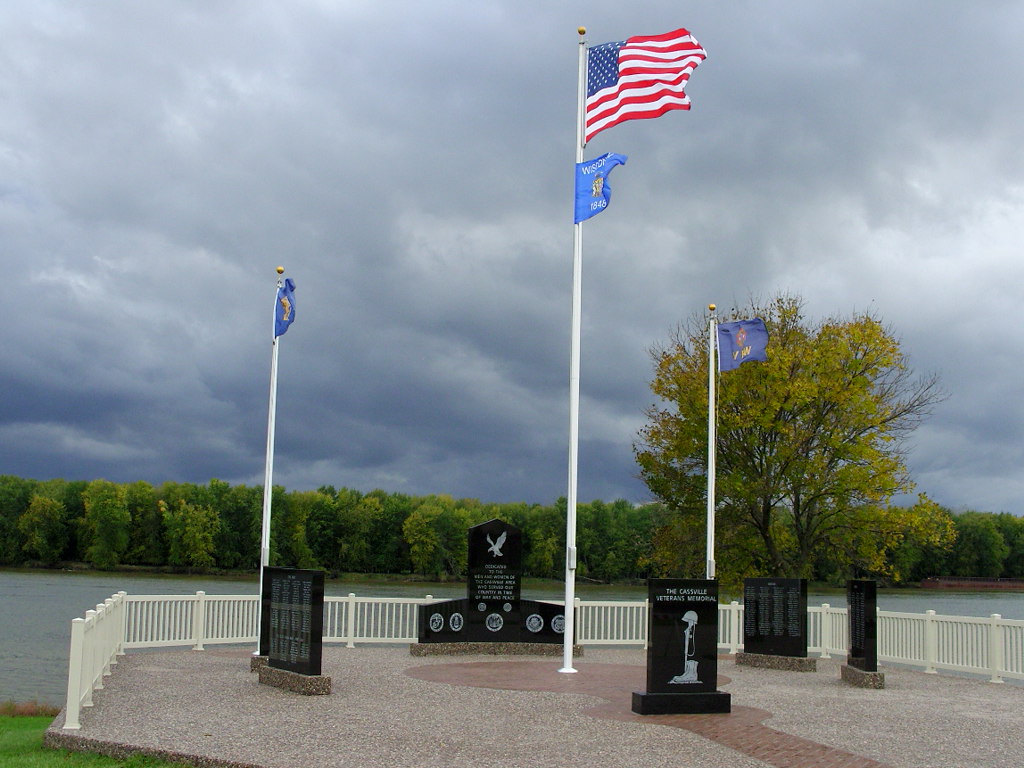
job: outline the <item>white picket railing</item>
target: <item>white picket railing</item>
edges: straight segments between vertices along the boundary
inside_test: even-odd
[[[102,688],[102,679],[125,649],[182,646],[202,650],[207,644],[256,643],[257,595],[130,595],[120,592],[72,622],[70,662],[65,729],[79,729],[80,708],[92,704],[92,690]],[[1024,621],[1004,620],[997,613],[987,618],[960,617],[878,611],[878,660],[920,668],[929,673],[944,670],[988,675],[991,683],[1011,679],[1024,680]],[[323,640],[354,647],[356,643],[411,643],[417,641],[417,605],[434,602],[434,598],[390,598],[358,597],[352,592],[346,597],[325,596]],[[575,600],[576,641],[582,645],[647,645],[647,601],[583,601]],[[825,605],[808,608],[808,653],[825,658],[847,655],[848,633],[846,609]],[[743,648],[743,606],[735,601],[719,605],[719,651],[732,654]]]
[[[96,606],[96,610],[87,610],[84,618],[72,619],[67,692],[64,729],[80,729],[80,707],[92,705],[92,692],[103,688],[103,677],[111,674],[111,666],[117,663],[116,657],[123,654],[123,643],[125,620],[126,593],[121,591]]]

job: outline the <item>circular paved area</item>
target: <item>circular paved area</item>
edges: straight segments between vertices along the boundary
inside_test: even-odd
[[[820,660],[815,673],[784,672],[739,666],[726,657],[719,662],[720,688],[732,694],[732,714],[640,716],[630,712],[631,691],[643,689],[645,656],[641,650],[588,648],[574,675],[559,674],[560,660],[486,657],[410,657],[407,646],[345,648],[330,646],[324,648],[323,674],[333,677],[332,695],[305,697],[260,684],[250,671],[248,648],[128,653],[95,696],[95,706],[83,710],[81,730],[64,732],[60,715],[47,733],[48,744],[120,755],[132,752],[187,758],[198,766],[281,768],[398,768],[428,766],[559,767],[578,764],[593,768],[696,766],[703,768],[938,768],[1007,768],[1019,766],[1024,749],[1024,687],[887,668],[885,690],[859,690],[840,682],[837,662]]]

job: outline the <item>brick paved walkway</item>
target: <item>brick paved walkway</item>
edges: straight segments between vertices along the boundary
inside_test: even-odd
[[[778,768],[892,768],[884,763],[776,730],[763,723],[771,717],[771,712],[733,704],[732,713],[707,715],[637,715],[631,711],[630,691],[644,689],[645,671],[643,667],[614,664],[577,664],[580,674],[552,674],[559,665],[549,661],[482,661],[415,667],[406,670],[406,674],[417,679],[453,685],[501,690],[538,691],[596,696],[606,701],[586,711],[594,717],[627,722],[640,722],[684,729]],[[729,679],[719,676],[718,688],[728,692]]]

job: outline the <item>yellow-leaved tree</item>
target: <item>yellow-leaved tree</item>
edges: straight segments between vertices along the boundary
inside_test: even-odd
[[[717,376],[716,556],[720,578],[734,582],[751,575],[811,576],[815,561],[825,556],[848,573],[888,573],[888,553],[908,535],[941,542],[950,532],[926,497],[915,507],[893,511],[890,499],[913,489],[905,463],[905,438],[944,396],[935,376],[914,376],[897,339],[871,311],[815,323],[806,320],[801,299],[782,294],[767,302],[734,309],[729,319],[763,318],[769,333],[768,362],[751,362]],[[662,402],[651,406],[634,447],[641,474],[651,491],[676,513],[660,533],[653,560],[661,572],[700,575],[705,533],[708,382],[708,318],[696,315],[675,331],[668,343],[651,350],[656,372],[650,387]]]

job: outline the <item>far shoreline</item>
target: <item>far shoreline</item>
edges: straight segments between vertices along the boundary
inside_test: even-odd
[[[72,574],[97,577],[118,576],[164,578],[182,580],[240,582],[248,580],[257,581],[257,570],[189,569],[173,566],[123,565],[114,569],[98,569],[82,562],[65,562],[52,566],[32,565],[0,566],[0,573],[49,574]],[[422,587],[429,593],[430,587],[448,589],[465,585],[467,580],[450,578],[430,579],[420,574],[345,573],[333,574],[327,571],[326,582],[335,584],[377,585],[391,587]],[[954,579],[959,584],[955,587],[925,588],[922,582],[911,582],[877,587],[880,594],[975,594],[1024,591],[1024,584],[996,589],[980,585],[974,588],[958,585],[969,580]],[[583,579],[577,576],[577,591],[597,593],[604,591],[635,590],[640,594],[646,589],[646,580],[631,580],[607,583]],[[522,581],[524,588],[547,591],[563,588],[563,580],[523,576]],[[808,591],[820,595],[846,595],[846,586],[827,582],[808,581]],[[728,595],[741,592],[741,588],[724,587],[723,591]]]

